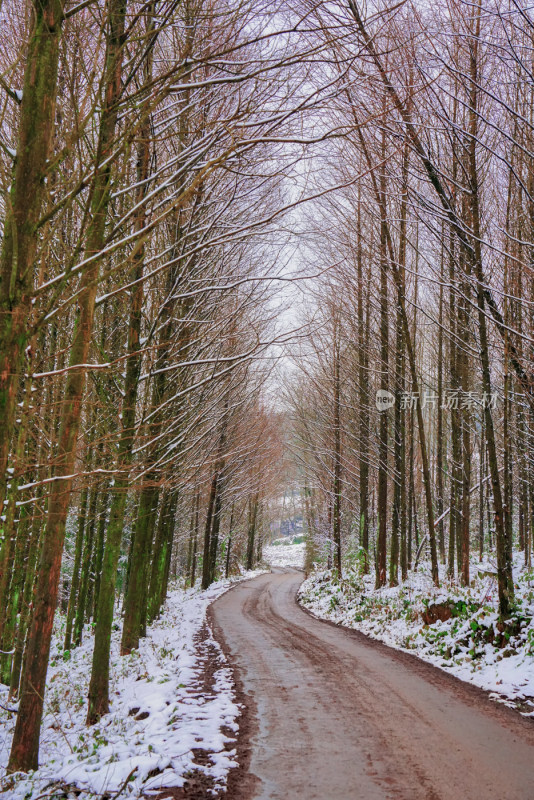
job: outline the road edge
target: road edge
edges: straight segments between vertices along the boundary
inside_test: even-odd
[[[226,796],[232,800],[250,800],[254,795],[260,780],[250,770],[254,736],[259,728],[257,706],[253,697],[245,692],[239,667],[230,651],[221,628],[216,621],[213,607],[219,598],[215,598],[206,610],[206,621],[211,630],[213,637],[218,644],[231,671],[237,703],[240,709],[240,713],[237,720],[238,728],[236,739],[236,757],[237,765],[230,770],[227,780]],[[243,582],[238,582],[227,591],[231,591]]]
[[[298,589],[295,594],[294,601],[297,607],[314,620],[344,631],[365,646],[379,650],[408,667],[434,685],[441,687],[445,684],[455,693],[462,691],[471,705],[485,710],[493,716],[499,716],[503,722],[507,721],[511,725],[517,725],[518,721],[534,742],[534,718],[524,716],[518,708],[513,708],[491,697],[491,692],[468,681],[464,680],[433,663],[426,661],[416,654],[392,646],[359,630],[316,615],[298,601]]]

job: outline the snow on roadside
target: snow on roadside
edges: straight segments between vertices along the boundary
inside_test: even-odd
[[[313,573],[299,588],[299,601],[316,616],[356,629],[395,648],[410,652],[460,678],[491,692],[495,699],[517,708],[529,716],[534,716],[534,575],[525,571],[518,562],[514,568],[517,608],[505,629],[498,621],[496,584],[493,576],[495,568],[492,564],[473,564],[472,574],[477,576],[470,587],[460,588],[443,579],[441,589],[436,589],[432,583],[428,566],[423,566],[400,587],[374,589],[374,577],[349,572],[340,584],[329,571]],[[425,624],[422,615],[434,605],[448,607],[453,615],[449,619],[438,620],[432,624]]]
[[[228,589],[236,580],[219,581],[204,592],[196,589],[171,591],[160,619],[152,625],[137,651],[126,657],[119,656],[120,625],[114,625],[111,662],[110,711],[95,727],[86,728],[87,694],[94,638],[87,632],[83,644],[73,651],[70,660],[63,659],[64,618],[59,617],[52,646],[41,740],[39,771],[17,779],[12,786],[10,779],[3,781],[0,797],[12,800],[30,800],[44,793],[51,797],[54,787],[71,784],[82,791],[84,800],[121,791],[120,797],[135,798],[163,787],[182,786],[189,772],[199,770],[211,777],[217,787],[225,787],[229,770],[236,765],[235,737],[238,727],[239,707],[236,702],[231,671],[221,650],[205,623],[207,606]],[[4,780],[15,716],[0,708],[0,777]],[[212,689],[207,692],[203,684],[203,666],[214,647],[220,667],[215,670]],[[193,750],[204,750],[209,757],[197,765]],[[1,686],[0,704],[7,706],[7,688]],[[249,572],[242,576],[248,578],[261,573]]]
[[[264,547],[262,552],[263,560],[271,566],[303,568],[305,556],[305,543],[293,543],[292,539],[281,538],[276,540],[270,545]]]

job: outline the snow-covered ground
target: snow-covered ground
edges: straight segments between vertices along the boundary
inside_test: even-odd
[[[315,572],[301,585],[299,601],[315,615],[358,630],[391,646],[411,652],[460,678],[492,692],[495,699],[521,709],[523,713],[534,716],[534,574],[523,569],[518,561],[514,568],[517,608],[510,623],[503,629],[498,620],[495,564],[472,564],[472,575],[476,577],[469,588],[460,588],[443,579],[441,589],[436,589],[431,582],[428,565],[423,566],[401,586],[374,590],[374,576],[360,577],[356,572],[348,573],[340,584],[329,572]],[[422,615],[435,604],[449,607],[452,615],[449,619],[425,625]]]
[[[305,543],[293,543],[291,539],[283,538],[275,540],[271,545],[263,547],[263,560],[271,566],[303,568],[305,555]]]
[[[12,783],[9,779],[1,781],[0,797],[12,800],[31,800],[40,796],[52,797],[55,786],[69,785],[84,790],[81,796],[85,800],[105,794],[111,796],[120,791],[120,798],[137,798],[161,787],[182,786],[189,771],[200,771],[212,777],[216,786],[224,787],[229,770],[236,765],[235,738],[240,710],[235,698],[231,672],[219,647],[205,623],[207,606],[233,584],[234,580],[217,582],[206,591],[177,589],[170,593],[162,616],[150,628],[138,651],[127,657],[119,656],[120,626],[114,625],[111,666],[111,710],[95,727],[86,728],[87,698],[93,640],[87,632],[83,646],[73,650],[70,659],[65,662],[61,645],[65,620],[58,618],[48,673],[41,741],[39,770]],[[4,779],[15,716],[0,708],[0,777]],[[203,665],[215,652],[217,668],[208,688],[203,684]],[[7,687],[0,687],[2,705],[7,706]],[[206,751],[207,757],[196,763],[194,751]],[[249,573],[243,577],[252,577],[260,572]]]

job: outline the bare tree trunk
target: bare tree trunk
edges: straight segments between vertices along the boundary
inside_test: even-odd
[[[97,523],[97,511],[100,492],[101,487],[98,485],[93,488],[91,495],[91,500],[89,504],[88,517],[85,530],[84,545],[81,564],[81,580],[78,593],[75,618],[74,623],[74,633],[73,638],[74,644],[77,648],[81,644],[84,624],[86,620],[88,606],[87,602],[90,578],[90,567],[94,544],[95,534],[95,530]],[[101,447],[98,448],[99,456],[101,457]],[[99,458],[96,463],[102,463]]]
[[[44,538],[35,597],[35,609],[29,634],[19,709],[8,768],[10,772],[36,769],[38,764],[39,735],[54,615],[57,600],[66,522],[75,461],[76,443],[80,424],[85,377],[83,365],[87,363],[92,332],[100,259],[98,255],[103,246],[108,203],[110,194],[110,179],[111,169],[108,158],[114,137],[118,108],[117,103],[121,90],[120,82],[126,5],[126,0],[112,0],[109,9],[109,34],[106,61],[106,104],[102,115],[96,173],[91,207],[92,217],[87,236],[86,255],[95,257],[82,274],[78,301],[79,309],[71,351],[69,371],[62,405],[56,474],[50,490],[47,524]],[[53,3],[56,11],[59,4]]]
[[[229,526],[229,532],[228,536],[226,553],[225,566],[225,577],[227,580],[229,576],[230,566],[231,552],[233,533],[234,512],[235,508],[235,503],[232,503]]]
[[[402,193],[400,211],[399,249],[398,266],[399,277],[396,288],[397,292],[395,362],[395,380],[394,443],[394,477],[392,527],[390,563],[390,586],[398,586],[398,564],[400,555],[402,580],[407,578],[406,546],[406,516],[405,507],[406,495],[405,472],[405,448],[404,411],[402,400],[405,389],[404,328],[402,310],[405,288],[406,240],[408,149],[406,145],[403,153],[402,176]]]
[[[109,709],[109,657],[118,565],[122,540],[133,450],[136,431],[136,408],[142,357],[139,351],[144,293],[142,279],[144,271],[145,248],[142,243],[135,251],[132,273],[134,285],[130,298],[127,351],[130,356],[127,360],[122,411],[122,422],[116,460],[116,465],[119,471],[114,483],[105,544],[97,538],[97,550],[100,567],[97,571],[98,583],[95,587],[95,638],[89,695],[88,724],[94,724]],[[144,227],[146,215],[142,202],[146,192],[146,179],[148,175],[150,155],[150,122],[147,110],[143,108],[137,150],[137,179],[138,189],[136,195],[138,210],[134,220],[134,228],[140,233]],[[144,61],[145,83],[151,79],[151,54]],[[149,31],[153,17],[149,14],[147,27]]]
[[[247,545],[246,566],[246,570],[252,570],[254,566],[255,541],[257,516],[259,503],[259,495],[257,494],[250,500],[248,527]]]
[[[485,442],[484,417],[482,416],[479,447],[480,451],[479,456],[479,538],[479,560],[482,561],[484,549],[484,506],[485,494],[484,487],[485,465]]]
[[[202,587],[204,589],[208,588],[210,584],[210,564],[211,542],[211,536],[215,503],[217,494],[219,475],[216,467],[212,479],[205,526],[203,554]]]
[[[174,531],[176,510],[178,501],[178,491],[170,490],[165,493],[162,504],[158,526],[153,549],[148,598],[147,618],[149,622],[155,619],[159,613],[165,598],[166,588],[166,579],[168,560],[172,543],[172,535]]]
[[[75,544],[74,560],[67,612],[64,646],[64,651],[70,651],[72,644],[72,632],[79,586],[85,526],[86,526],[89,489],[86,487],[82,490],[78,518],[78,523]]]
[[[478,318],[478,327],[482,373],[482,382],[485,399],[484,408],[485,427],[489,465],[493,495],[495,526],[496,532],[499,608],[501,619],[507,619],[514,602],[514,589],[512,569],[512,543],[507,534],[504,518],[504,512],[498,461],[497,447],[490,399],[492,395],[492,390],[486,315],[486,307],[488,303],[486,284],[482,262],[477,154],[478,88],[478,36],[481,10],[479,5],[476,21],[476,28],[470,50],[471,59],[470,142],[470,167],[469,176],[473,226],[473,241],[472,248],[476,283]]]
[[[199,527],[200,505],[200,489],[198,489],[196,494],[194,516],[194,531],[193,546],[191,566],[190,583],[191,587],[195,585],[196,575],[197,557],[198,543]]]
[[[340,397],[340,349],[339,332],[336,327],[334,333],[333,350],[333,367],[334,373],[333,377],[334,387],[333,399],[334,407],[333,421],[334,433],[334,468],[333,491],[333,530],[334,552],[334,567],[340,579],[342,575],[341,512],[341,420]]]
[[[462,397],[460,413],[461,449],[461,464],[460,468],[461,484],[461,527],[458,537],[458,559],[461,581],[464,586],[468,586],[470,579],[470,495],[471,473],[471,439],[470,435],[471,417],[468,403],[463,400],[468,397],[470,385],[469,368],[466,348],[470,341],[469,317],[468,304],[470,292],[467,278],[462,287],[462,297],[458,304],[458,340],[463,344],[457,348],[458,367]]]
[[[382,169],[379,180],[380,236],[380,390],[387,393],[389,385],[389,315],[387,273],[387,219],[386,196],[386,176]],[[379,430],[379,459],[377,497],[378,519],[377,565],[377,588],[385,585],[387,578],[387,532],[388,482],[389,414],[387,409],[380,411]]]
[[[445,525],[442,517],[444,509],[444,460],[443,451],[444,447],[443,414],[443,372],[444,355],[443,336],[444,314],[444,267],[445,257],[444,246],[442,246],[441,255],[439,301],[439,315],[437,369],[437,425],[436,436],[437,440],[436,455],[436,506],[437,516],[440,521],[438,525],[438,543],[441,563],[445,564]],[[443,240],[446,237],[442,232]]]
[[[452,464],[450,470],[450,490],[449,541],[447,574],[451,580],[455,575],[455,563],[458,563],[457,556],[457,542],[460,537],[459,512],[459,492],[461,472],[460,461],[461,452],[460,431],[459,403],[457,399],[459,390],[459,383],[457,371],[457,353],[458,347],[457,340],[458,332],[456,302],[457,301],[455,255],[455,242],[451,234],[449,245],[450,249],[449,276],[449,320],[450,334],[449,357],[449,370],[451,389],[450,419]]]
[[[10,193],[5,198],[6,214],[3,227],[3,237],[0,258],[0,419],[0,517],[3,512],[7,482],[8,455],[14,428],[18,386],[23,369],[26,345],[31,335],[29,324],[34,276],[34,263],[39,242],[37,229],[47,193],[46,176],[54,137],[59,49],[62,28],[64,3],[60,0],[34,0],[28,6],[31,30],[25,69],[13,180]],[[7,565],[2,542],[0,546],[0,580]]]
[[[363,572],[368,575],[369,569],[369,440],[370,436],[369,425],[369,387],[368,364],[369,312],[367,304],[367,313],[364,315],[364,296],[362,236],[361,227],[361,201],[359,197],[358,203],[357,236],[358,310],[358,342],[359,424],[360,453],[359,464],[359,502],[360,524],[359,528],[360,544],[364,553]]]
[[[195,529],[195,519],[196,497],[195,495],[191,508],[189,528],[189,533],[187,554],[185,570],[186,582],[186,586],[190,579],[193,557],[193,552]]]

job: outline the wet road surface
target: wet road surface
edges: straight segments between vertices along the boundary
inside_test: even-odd
[[[237,585],[212,604],[211,618],[216,634],[236,671],[248,708],[246,731],[250,747],[249,776],[231,798],[255,798],[259,800],[502,800],[534,800],[534,722],[490,701],[485,693],[409,655],[395,651],[362,635],[315,619],[296,604],[296,594],[303,573],[281,569]]]

